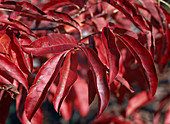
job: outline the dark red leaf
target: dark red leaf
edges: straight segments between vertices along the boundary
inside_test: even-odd
[[[116,33],[120,35],[124,35],[125,34],[133,37],[137,39],[138,39],[138,35],[134,32],[130,30],[125,29],[125,28],[115,24],[116,23],[113,23],[109,22],[108,27],[115,33]]]
[[[6,57],[1,55],[0,56],[0,71],[1,71],[8,74],[9,75],[13,78],[20,83],[28,90],[28,85],[26,77],[24,75],[18,67]]]
[[[105,47],[103,42],[101,38],[99,37],[94,36],[95,46],[97,50],[98,56],[103,64],[107,65],[108,66],[107,56]]]
[[[29,90],[28,94],[26,99],[25,108],[26,115],[29,121],[31,120],[35,113],[38,109],[42,103],[44,99],[45,98],[51,84],[54,80],[57,75],[58,75],[59,71],[60,68],[63,61],[63,57],[64,53],[61,53],[56,55],[47,61],[40,69],[33,83],[33,84]]]
[[[8,117],[9,113],[10,105],[12,104],[13,100],[7,92],[4,92],[2,96],[0,98],[0,124],[6,124],[6,121]]]
[[[88,74],[88,83],[89,97],[89,106],[93,101],[97,92],[94,79],[93,74],[91,69],[89,69]]]
[[[154,97],[150,97],[150,96],[146,91],[142,91],[144,92],[141,92],[130,99],[128,105],[126,109],[126,116],[130,116],[132,114],[139,108],[145,105],[154,99],[152,98]]]
[[[19,119],[22,124],[32,124],[30,123],[35,124],[42,124],[43,119],[43,115],[41,109],[39,108],[35,114],[36,115],[32,118],[31,122],[29,122],[26,116],[24,108],[25,108],[25,102],[27,94],[26,90],[22,87],[20,87],[20,96],[19,94],[16,98],[16,105],[17,115]]]
[[[53,101],[54,107],[57,112],[59,112],[61,105],[63,101],[68,94],[74,82],[76,81],[77,77],[77,63],[78,65],[77,57],[77,53],[75,52],[69,52],[66,56],[65,60],[62,67],[60,71],[60,78],[57,88]]]
[[[137,61],[143,72],[146,78],[146,80],[150,89],[150,92],[153,96],[156,92],[158,84],[158,80],[156,71],[153,59],[150,53],[149,52],[139,41],[132,37],[127,35],[120,35],[122,36],[116,35],[127,47],[131,52]]]
[[[110,83],[113,82],[113,81],[118,73],[119,69],[119,61],[120,55],[117,47],[115,42],[115,38],[114,34],[110,31],[110,29],[105,27],[105,29],[104,27],[102,31],[102,35],[101,37],[104,43],[107,54],[107,57],[109,65],[109,81]]]
[[[42,37],[38,39],[33,42],[28,46],[24,46],[23,48],[25,52],[38,56],[39,55],[43,55],[49,53],[57,53],[65,51],[69,49],[71,49],[78,46],[77,44],[78,44],[76,39],[72,36],[67,34],[56,34],[52,33],[47,36]]]
[[[106,71],[106,67],[105,67],[97,56],[95,52],[92,49],[83,47],[80,49],[82,49],[87,57],[89,62],[91,66],[92,72],[94,78],[95,86],[97,91],[98,99],[98,116],[96,117],[99,117],[103,112],[107,106],[109,102],[110,94],[107,80]]]

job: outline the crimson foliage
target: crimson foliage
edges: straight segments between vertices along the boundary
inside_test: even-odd
[[[96,95],[98,99],[98,114],[94,123],[108,123],[112,121],[116,123],[132,123],[126,119],[133,115],[139,107],[143,106],[153,100],[158,86],[158,81],[155,63],[161,73],[168,63],[170,56],[170,37],[168,24],[170,20],[170,16],[167,11],[154,0],[86,0],[56,0],[40,1],[32,0],[32,3],[25,1],[20,2],[3,0],[0,5],[0,97],[0,123],[4,124],[8,116],[10,106],[15,98],[16,102],[17,115],[22,123],[29,123],[38,124],[42,123],[43,116],[41,108],[42,103],[48,98],[53,104],[56,111],[61,113],[66,120],[70,119],[72,112],[72,107],[79,110],[81,115],[84,116],[88,113],[90,104],[95,100]],[[129,94],[129,101],[124,117],[117,117],[109,113],[102,114],[109,104],[110,96],[114,94],[120,104],[125,97],[125,94]],[[156,113],[154,121],[157,122],[161,107],[168,101],[166,96]],[[133,81],[143,91],[136,95],[132,86]],[[39,60],[42,59],[46,60],[39,63],[33,62],[33,60]],[[167,123],[170,115],[168,110],[166,118]]]

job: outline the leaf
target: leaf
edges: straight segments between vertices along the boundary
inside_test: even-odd
[[[117,81],[123,85],[130,91],[133,93],[134,92],[133,88],[131,88],[127,80],[123,78],[121,74],[118,74],[115,79]]]
[[[75,103],[75,109],[76,107],[79,111],[82,117],[86,116],[89,110],[88,94],[88,86],[85,80],[79,76],[78,77],[76,81],[73,86],[74,89],[76,94]]]
[[[38,56],[39,55],[43,55],[49,53],[57,53],[65,51],[70,49],[74,49],[73,48],[78,46],[77,40],[72,36],[67,34],[56,34],[52,33],[47,36],[44,36],[38,39],[33,42],[28,46],[23,46],[23,50],[28,53]]]
[[[17,1],[19,2],[13,1],[4,1],[6,2],[1,2],[1,4],[8,5],[16,5],[14,6],[18,9],[15,10],[19,9],[17,10],[22,10],[22,8],[25,8],[30,9],[39,13],[43,15],[45,15],[45,13],[41,10],[32,4],[26,1]]]
[[[105,67],[97,56],[95,52],[91,49],[86,47],[81,47],[81,48],[84,52],[87,57],[91,67],[93,76],[94,77],[95,85],[97,91],[98,99],[98,116],[96,117],[99,117],[103,112],[107,106],[109,102],[110,94],[107,80],[106,73],[106,67]]]
[[[71,17],[67,14],[66,13],[58,12],[54,10],[55,11],[50,11],[49,10],[48,15],[50,15],[56,18],[56,19],[60,19],[58,21],[58,23],[62,22],[60,23],[65,23],[74,27],[80,32],[80,37],[82,33],[81,28],[78,22]]]
[[[61,105],[63,101],[68,94],[74,82],[76,81],[77,77],[77,63],[78,65],[77,57],[77,53],[75,52],[69,52],[66,57],[62,67],[60,71],[60,78],[57,88],[53,101],[54,107],[57,112],[59,112]]]
[[[43,118],[43,114],[40,108],[39,108],[35,114],[35,115],[31,121],[32,122],[29,122],[26,116],[24,108],[25,106],[25,102],[27,94],[26,90],[22,87],[20,87],[20,95],[17,95],[16,100],[16,105],[17,115],[19,119],[22,124],[32,124],[30,123],[37,124],[42,124]]]
[[[170,99],[170,94],[167,95],[162,99],[161,100],[157,110],[155,113],[153,120],[154,124],[158,124],[159,118],[161,114],[161,112],[166,105],[166,103],[167,105]]]
[[[120,54],[116,45],[115,41],[115,37],[113,33],[111,32],[109,28],[105,27],[104,27],[102,31],[102,35],[101,37],[104,43],[107,54],[107,57],[109,65],[109,83],[110,81],[109,85],[112,81],[113,83],[113,81],[118,73],[119,69],[119,62]]]
[[[19,93],[16,87],[12,84],[8,84],[1,82],[0,83],[0,89],[7,91],[10,95],[12,99],[14,99],[14,95],[20,94]]]
[[[94,79],[93,74],[91,69],[89,69],[88,74],[88,88],[89,92],[88,90],[89,94],[89,106],[93,101],[97,92]]]
[[[137,34],[134,32],[130,30],[125,29],[125,28],[118,25],[114,23],[109,22],[108,27],[115,33],[119,34],[120,35],[124,35],[125,34],[135,38],[136,39],[138,39],[138,34]]]
[[[126,115],[127,117],[134,113],[137,109],[145,105],[154,99],[152,98],[154,97],[150,97],[148,93],[146,91],[142,91],[144,92],[141,92],[130,99],[128,105],[126,109]]]
[[[107,112],[103,114],[102,115],[102,116],[95,120],[94,120],[92,124],[110,124],[114,122],[116,124],[133,124],[129,121],[124,119],[124,117],[123,119],[121,115],[119,116],[115,116],[114,114],[116,113],[114,111],[111,111]]]
[[[51,1],[43,5],[42,11],[55,10],[60,7],[62,6],[66,6],[69,5],[70,6],[71,5],[77,8],[79,8],[77,5],[68,0],[61,0],[63,1],[59,0],[53,0],[55,1]]]
[[[28,90],[28,84],[26,78],[18,67],[8,59],[6,59],[8,58],[1,55],[0,56],[0,71],[2,71],[4,73],[9,75],[14,79],[20,83]]]
[[[170,104],[167,109],[167,112],[165,118],[164,124],[169,124],[170,122]]]
[[[61,104],[61,109],[60,110],[62,115],[64,119],[69,120],[71,118],[72,114],[72,104],[73,106],[72,101],[63,101],[62,106]]]
[[[0,52],[6,54],[10,53],[9,52],[10,41],[11,41],[10,37],[6,34],[4,34],[4,35],[0,37]]]
[[[95,46],[97,50],[98,56],[103,64],[107,65],[108,66],[107,56],[104,44],[101,38],[102,37],[95,37],[94,35]]]
[[[0,98],[0,122],[1,124],[5,124],[9,114],[10,106],[12,104],[13,100],[7,92],[5,92],[1,95],[3,96]]]
[[[113,0],[104,0],[106,1],[112,5],[126,16],[136,27],[142,31],[144,31],[143,29],[149,30],[149,28],[146,24],[145,20],[144,19],[139,13],[133,5],[127,0],[121,0],[117,1]]]
[[[26,54],[25,56],[24,53],[20,46],[20,45],[16,38],[14,33],[11,32],[12,36],[10,37],[12,37],[11,48],[15,54],[15,56],[13,56],[13,60],[14,58],[16,60],[19,67],[23,72],[27,74],[30,73],[31,69],[30,65],[31,66],[30,64],[29,66],[29,62],[28,64],[26,57],[25,59]]]
[[[32,86],[30,87],[26,100],[25,105],[25,109],[26,115],[29,121],[31,120],[35,113],[38,109],[42,103],[44,99],[45,98],[51,84],[54,80],[57,75],[58,75],[59,71],[60,68],[64,58],[63,59],[64,53],[61,53],[56,55],[47,61],[40,69],[34,81]]]
[[[11,21],[9,21],[4,19],[0,19],[0,22],[3,23],[4,23],[13,27],[31,36],[36,38],[37,36],[25,25],[23,23],[16,20],[10,18],[9,20]]]
[[[137,61],[142,70],[143,74],[144,74],[150,90],[150,92],[153,96],[156,92],[158,84],[158,80],[156,71],[153,59],[151,55],[147,49],[141,44],[140,43],[139,41],[132,37],[127,35],[120,35],[122,36],[116,35],[126,46],[130,51],[133,55]]]

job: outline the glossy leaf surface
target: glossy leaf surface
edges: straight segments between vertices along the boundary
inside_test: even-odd
[[[88,48],[82,48],[84,52],[88,59],[92,69],[92,73],[94,78],[95,84],[96,89],[98,97],[98,118],[101,115],[107,106],[108,104],[110,95],[109,90],[106,74],[106,67],[101,63],[100,59],[99,59],[94,51]]]
[[[57,75],[58,75],[59,71],[60,68],[63,60],[63,53],[56,55],[50,59],[43,65],[39,71],[39,72],[36,77],[33,84],[29,90],[26,100],[25,107],[26,115],[29,121],[30,120],[31,120],[35,113],[38,109],[42,103],[48,91],[51,84],[54,80]]]
[[[102,39],[104,43],[106,49],[107,55],[109,66],[109,79],[110,83],[112,82],[118,73],[119,69],[119,61],[120,55],[118,49],[116,45],[115,37],[113,33],[109,30],[111,29],[105,27],[104,29],[103,27],[102,35]]]
[[[70,89],[75,81],[76,81],[77,77],[77,55],[75,51],[75,53],[71,52],[69,52],[66,57],[62,67],[60,71],[60,77],[56,92],[54,98],[53,102],[55,110],[58,112],[59,112],[60,107],[63,101],[69,92]]]
[[[29,46],[24,46],[23,48],[25,52],[30,53],[37,56],[40,55],[42,55],[50,53],[57,53],[65,51],[71,49],[75,47],[77,47],[77,42],[75,38],[70,35],[66,34],[50,34],[50,35],[43,37],[40,38],[31,43]]]

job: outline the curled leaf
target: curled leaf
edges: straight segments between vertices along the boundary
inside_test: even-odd
[[[106,71],[106,67],[105,67],[97,56],[95,52],[92,49],[83,47],[80,49],[82,49],[87,57],[91,67],[95,85],[97,94],[98,96],[98,116],[96,117],[99,117],[103,112],[106,108],[109,102],[110,94],[107,80]]]

